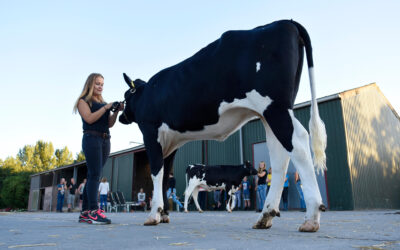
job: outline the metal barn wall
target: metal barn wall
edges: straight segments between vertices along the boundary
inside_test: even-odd
[[[203,141],[193,141],[186,144],[179,148],[175,156],[173,167],[174,174],[176,181],[176,186],[177,196],[184,198],[183,194],[185,190],[186,186],[185,175],[187,166],[191,164],[197,164],[195,163],[203,164],[203,159],[202,161],[203,155],[202,147]]]
[[[31,177],[30,187],[30,191],[28,205],[28,211],[37,211],[39,208],[39,197],[40,179],[40,175],[36,175]]]
[[[240,159],[240,130],[230,136],[224,141],[222,142],[210,140],[206,141],[207,145],[207,165],[236,165],[241,164]]]
[[[354,209],[350,173],[348,167],[346,143],[346,138],[344,128],[344,124],[340,99],[334,99],[329,101],[323,102],[318,104],[319,112],[321,118],[325,124],[327,135],[326,162],[328,170],[325,176],[327,184],[327,196],[330,210],[350,210]],[[296,109],[294,111],[295,116],[308,131],[308,125],[310,117],[310,106]]]
[[[109,183],[111,191],[114,183],[113,184],[112,173],[113,158],[109,157],[106,162],[106,163],[103,168],[101,177],[106,177]]]
[[[260,120],[249,121],[245,126],[242,127],[243,137],[243,157],[244,161],[248,160],[253,163],[251,164],[257,164],[255,163],[254,163],[252,146],[254,143],[265,142],[266,140],[266,136],[264,127]]]
[[[365,87],[343,93],[342,98],[343,110],[345,121],[350,170],[353,188],[355,209],[380,208],[400,208],[400,170],[399,166],[400,162],[400,123],[398,115],[391,108],[386,99],[374,83]]]
[[[114,158],[113,167],[114,173],[118,174],[116,175],[118,176],[113,176],[113,180],[117,180],[117,185],[112,187],[112,191],[122,191],[126,200],[131,200],[132,194],[133,169],[134,155],[133,153],[122,155]]]

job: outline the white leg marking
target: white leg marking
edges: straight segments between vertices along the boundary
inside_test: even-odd
[[[189,182],[189,184],[186,190],[185,191],[184,211],[187,212],[188,212],[187,208],[190,197],[192,194],[194,189],[199,185],[199,181],[196,179],[190,179]]]
[[[163,165],[159,172],[156,176],[152,175],[151,175],[153,182],[154,189],[153,190],[153,195],[152,206],[150,214],[147,221],[145,224],[148,222],[150,223],[150,222],[158,224],[160,222],[161,218],[159,210],[160,207],[162,210],[164,206],[163,201],[162,186],[164,169]]]
[[[310,150],[309,143],[309,137],[307,132],[301,124],[294,116],[292,111],[289,111],[293,123],[294,129],[293,139],[292,137],[293,151],[289,154],[295,166],[299,173],[302,184],[304,196],[307,208],[307,211],[305,219],[308,220],[312,220],[319,224],[320,218],[320,214],[319,207],[322,203],[322,200],[319,189],[315,174]]]
[[[267,195],[266,201],[263,208],[263,212],[270,212],[273,208],[275,211],[279,211],[279,205],[281,198],[285,176],[286,174],[289,162],[289,157],[288,153],[273,133],[273,132],[267,123],[263,121],[265,129],[267,140],[267,144],[269,152],[272,171],[271,187]]]
[[[199,190],[198,186],[193,190],[192,194],[194,202],[199,212],[202,212],[202,210],[200,206],[199,207],[198,198],[198,194]]]
[[[258,72],[259,71],[261,67],[261,63],[260,62],[256,62],[256,72]]]
[[[287,152],[279,141],[273,133],[266,121],[262,118],[261,120],[265,128],[267,140],[267,144],[270,156],[270,160],[272,171],[271,187],[269,191],[261,213],[256,224],[252,227],[255,229],[266,229],[272,227],[272,220],[275,215],[279,212],[279,205],[283,188],[284,180],[288,165],[289,161],[289,157]]]

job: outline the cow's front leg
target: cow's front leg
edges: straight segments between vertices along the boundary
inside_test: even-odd
[[[153,194],[152,205],[150,214],[148,218],[145,222],[144,225],[156,225],[160,223],[161,221],[161,213],[163,213],[163,208],[164,204],[163,203],[162,184],[164,169],[162,166],[158,174],[154,176],[153,174],[151,175],[153,183]]]
[[[151,212],[150,212],[149,216],[143,225],[156,225],[160,223],[164,205],[162,188],[164,173],[164,164],[162,150],[161,146],[157,140],[157,129],[149,125],[138,124],[143,134],[144,143],[146,148],[146,152],[150,162],[151,173],[151,177],[153,182],[153,192]]]
[[[234,196],[232,192],[233,187],[229,185],[227,185],[225,189],[226,192],[229,196],[229,198],[226,205],[226,209],[230,214],[232,211],[231,201],[235,198],[231,198]]]
[[[228,195],[229,193],[229,199],[227,204],[227,208],[226,206],[228,212],[231,213],[234,208],[235,208],[236,204],[236,198],[235,194],[237,190],[238,189],[233,186],[229,189]]]

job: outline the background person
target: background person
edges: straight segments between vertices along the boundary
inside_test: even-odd
[[[301,211],[305,212],[306,210],[306,206],[302,189],[302,186],[299,174],[298,173],[296,169],[295,176],[295,181],[297,190],[299,194],[300,203],[300,207]]]
[[[179,200],[177,199],[176,194],[176,188],[175,190],[176,181],[174,177],[172,171],[169,175],[168,183],[167,198],[172,198],[175,203],[178,204],[179,208],[183,208],[183,206]]]
[[[68,188],[69,190],[67,202],[68,206],[68,212],[72,212],[72,208],[73,210],[75,207],[75,195],[77,190],[77,186],[74,178],[71,178],[70,181],[69,185],[68,183]]]
[[[282,194],[283,206],[283,211],[288,211],[288,194],[289,182],[289,178],[288,174],[286,174],[285,179],[284,186]]]
[[[104,211],[107,209],[107,198],[110,190],[109,188],[109,184],[106,177],[103,177],[99,186],[99,190],[100,204],[100,209]]]
[[[272,172],[272,168],[270,168],[268,169],[267,182],[267,195],[269,191],[271,186]]]
[[[109,130],[115,123],[119,111],[124,110],[124,105],[122,102],[114,113],[109,112],[113,104],[105,102],[102,96],[104,82],[104,78],[101,74],[93,73],[88,76],[83,89],[74,106],[74,112],[78,111],[82,119],[83,129],[82,148],[86,158],[87,174],[87,182],[84,188],[83,197],[82,211],[79,217],[79,222],[83,222],[101,224],[108,224],[112,222],[102,212],[98,207],[97,199],[100,175],[103,167],[107,160],[110,152],[110,134]]]
[[[263,161],[262,160],[259,164],[258,172],[257,177],[258,178],[257,183],[257,188],[256,186],[258,201],[258,210],[256,211],[261,212],[262,210],[265,202],[266,196],[266,188],[267,190],[266,184],[267,174],[266,167],[266,163]]]
[[[78,188],[79,196],[79,208],[81,212],[82,210],[83,194],[83,192],[87,179],[85,178],[81,184],[80,184]]]
[[[146,211],[146,207],[147,207],[146,203],[145,199],[146,201],[146,195],[143,190],[143,188],[140,188],[140,191],[137,196],[139,205],[143,208],[144,211]]]
[[[240,184],[238,189],[235,193],[236,199],[236,204],[235,204],[237,209],[240,209],[241,207],[241,201],[242,185]]]
[[[251,187],[250,183],[247,178],[247,176],[246,175],[243,179],[242,184],[243,195],[244,205],[244,210],[246,210],[250,209],[250,191]]]
[[[57,186],[57,191],[58,189],[57,196],[57,209],[56,207],[57,212],[62,212],[63,202],[64,204],[64,198],[66,187],[66,185],[65,178],[61,178],[60,182]]]

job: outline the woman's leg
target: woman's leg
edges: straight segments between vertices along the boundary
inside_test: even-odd
[[[88,171],[87,176],[87,182],[84,189],[84,201],[83,210],[98,210],[97,196],[100,176],[103,164],[102,143],[102,138],[88,134],[84,134],[82,145],[83,151],[85,155],[87,168]],[[85,194],[87,199],[87,204],[85,204]]]

